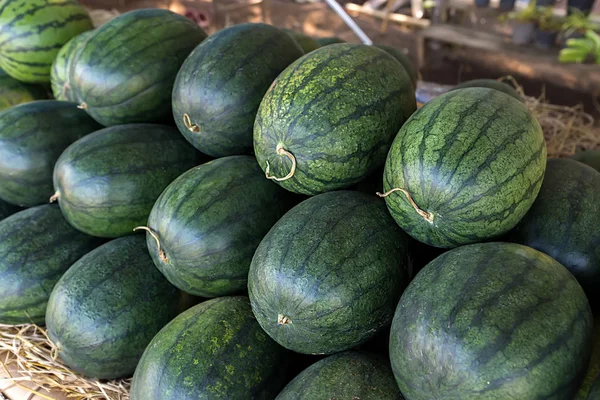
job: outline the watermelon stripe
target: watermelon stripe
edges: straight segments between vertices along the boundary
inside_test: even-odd
[[[5,40],[0,42],[0,49],[8,43],[12,42],[18,39],[24,39],[35,36],[40,35],[47,29],[58,29],[66,27],[72,22],[76,22],[89,20],[89,15],[85,14],[74,14],[62,21],[52,21],[45,24],[41,24],[37,26],[35,31],[33,30],[24,32],[10,36],[7,36]],[[0,35],[2,31],[10,27],[10,25],[4,25],[0,30]],[[9,50],[4,49],[1,51],[6,52]],[[57,45],[65,44],[63,43],[58,43]]]

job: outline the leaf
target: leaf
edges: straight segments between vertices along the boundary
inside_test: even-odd
[[[576,39],[567,39],[566,44],[569,48],[581,50],[584,50],[589,53],[594,51],[596,47],[594,42],[586,38],[580,38]]]
[[[587,51],[583,51],[579,49],[565,48],[560,51],[559,56],[559,62],[564,63],[583,63],[586,59],[589,52]]]

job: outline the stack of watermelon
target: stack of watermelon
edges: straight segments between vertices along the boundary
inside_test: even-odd
[[[573,399],[588,369],[593,341],[592,316],[600,298],[600,172],[575,160],[548,160],[541,127],[512,88],[496,81],[473,81],[438,97],[417,110],[415,91],[417,75],[404,54],[390,47],[348,44],[334,37],[322,41],[264,24],[238,24],[208,36],[192,21],[162,8],[130,11],[93,30],[85,10],[73,0],[0,0],[0,134],[0,324],[45,324],[55,353],[72,370],[94,379],[132,378],[131,399],[564,399]],[[600,158],[591,154],[578,158],[592,164]]]

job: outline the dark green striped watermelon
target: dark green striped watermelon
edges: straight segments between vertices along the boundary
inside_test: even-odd
[[[587,165],[568,159],[549,159],[545,177],[539,195],[530,210],[507,238],[511,241],[527,245],[549,255],[568,268],[577,279],[585,291],[593,308],[600,305],[600,173]]]
[[[221,400],[239,399],[272,400],[284,385],[283,377],[285,370],[286,351],[270,339],[260,327],[252,314],[247,297],[221,297],[200,304],[179,315],[158,333],[146,349],[135,372],[130,393],[131,400],[163,399],[192,400],[202,399]]]
[[[152,124],[130,124],[102,129],[75,142],[64,151],[57,162],[54,171],[54,181],[55,195],[66,218],[75,228],[94,236],[111,238],[130,234],[135,227],[146,224],[148,216],[156,200],[162,192],[175,178],[198,163],[200,154],[184,140],[176,128],[167,126]]]
[[[84,48],[77,53],[70,71],[69,83],[76,97],[91,116],[103,125],[108,126],[130,123],[164,122],[171,117],[171,94],[177,73],[185,59],[194,48],[206,37],[206,33],[191,20],[165,9],[140,9],[125,13],[100,26],[88,40]]]
[[[404,70],[394,58],[383,50],[368,45],[333,44],[306,55],[288,67],[276,80],[265,96],[258,111],[254,129],[254,150],[261,168],[286,189],[298,193],[311,195],[337,189],[346,188],[360,181],[384,163],[391,142],[404,122],[416,108],[415,96],[410,79]]]
[[[0,221],[0,324],[24,324],[29,323],[44,324],[47,301],[54,286],[65,271],[77,260],[100,244],[98,240],[77,231],[71,227],[63,217],[57,205],[43,205],[22,211]]]
[[[600,373],[600,320],[597,313],[593,314],[593,334],[591,354],[590,361],[584,377],[575,397],[574,400],[586,400],[596,380]],[[600,384],[597,388],[600,389]]]
[[[0,68],[4,69],[9,75],[18,80],[31,83],[50,83],[50,73],[52,64],[61,47],[75,36],[92,28],[92,21],[83,7],[75,0],[0,0]]]
[[[514,227],[530,208],[538,193],[543,179],[546,163],[546,145],[540,125],[524,104],[499,91],[485,88],[466,88],[440,95],[423,106],[405,124],[394,141],[386,162],[384,176],[384,191],[396,190],[386,197],[388,208],[399,225],[417,240],[436,247],[448,248],[484,240],[502,235]]]
[[[403,51],[394,47],[385,45],[377,45],[375,46],[383,50],[384,50],[393,56],[396,60],[400,62],[410,77],[414,89],[416,87],[418,79],[418,73],[408,56],[405,55]]]
[[[47,92],[43,86],[26,84],[13,78],[0,69],[0,111],[16,105],[33,101],[47,98]]]
[[[287,192],[276,184],[265,179],[253,156],[231,156],[212,161],[189,170],[172,182],[157,200],[148,219],[148,226],[152,233],[147,233],[147,244],[155,264],[172,284],[184,291],[201,297],[216,297],[240,292],[246,290],[248,271],[254,253],[260,242],[269,230],[288,209]],[[160,250],[157,244],[157,238],[160,243]]]
[[[13,214],[22,210],[21,208],[13,205],[2,200],[0,200],[0,221],[4,220],[3,219],[8,217]]]
[[[408,238],[393,222],[382,201],[375,196],[353,191],[335,191],[313,197],[296,206],[277,222],[260,244],[253,258],[248,279],[248,291],[256,318],[266,332],[281,345],[296,352],[308,354],[329,354],[346,350],[365,342],[390,323],[398,300],[409,279]]]
[[[173,111],[175,120],[179,129],[189,142],[205,154],[216,157],[252,153],[253,126],[257,111],[263,96],[277,76],[290,64],[303,55],[303,51],[288,34],[272,26],[261,24],[247,23],[233,26],[217,32],[199,45],[186,60],[178,73],[173,92]]]
[[[82,50],[87,40],[95,33],[91,30],[78,35],[73,38],[62,47],[58,53],[52,65],[51,74],[51,86],[54,97],[58,100],[78,102],[69,84],[69,72],[71,68],[77,52]]]
[[[54,288],[48,302],[46,321],[48,334],[58,351],[58,356],[72,370],[92,378],[107,379],[131,376],[143,352],[156,333],[179,314],[181,296],[179,291],[167,281],[155,267],[148,253],[143,236],[135,235],[113,240],[87,254],[78,261],[63,275]]]
[[[580,152],[574,154],[571,158],[584,164],[588,165],[598,171],[600,171],[600,150],[589,150]]]
[[[521,101],[524,100],[514,87],[504,82],[492,79],[477,79],[473,80],[467,81],[457,85],[453,88],[451,90],[474,87],[480,87],[494,89],[500,91],[509,95]]]
[[[315,50],[322,46],[313,38],[300,32],[289,29],[282,30],[294,39],[306,54]]]
[[[345,41],[337,37],[323,37],[325,38],[320,38],[316,39],[316,41],[321,47],[324,46],[332,44],[343,43],[345,43]]]
[[[396,383],[388,360],[367,353],[355,352],[345,352],[330,356],[314,364],[305,370],[289,383],[277,397],[276,400],[309,400],[322,399],[399,400],[403,399]]]
[[[15,106],[0,112],[0,198],[15,205],[32,206],[46,203],[53,193],[52,176],[54,165],[65,148],[78,139],[101,128],[97,123],[82,110],[78,109],[75,103],[62,102],[54,100],[40,100]]]
[[[485,243],[461,247],[445,253],[426,266],[411,283],[402,296],[393,321],[390,342],[390,355],[396,380],[405,397],[412,400],[449,399],[471,400],[498,399],[536,400],[540,399],[571,400],[581,381],[590,357],[592,332],[592,315],[583,290],[567,269],[548,256],[525,246],[507,243]]]
[[[600,375],[599,375],[594,382],[589,392],[586,400],[600,400]]]

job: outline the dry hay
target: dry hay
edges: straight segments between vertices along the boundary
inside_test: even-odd
[[[582,104],[575,106],[561,106],[548,103],[544,92],[538,97],[527,96],[521,87],[513,77],[509,76],[498,79],[510,82],[524,99],[527,106],[539,122],[543,130],[547,145],[548,157],[568,157],[579,151],[586,150],[594,150],[600,148],[600,126],[589,113],[585,112]]]
[[[55,350],[50,341],[45,330],[35,325],[8,326],[0,324],[0,379],[6,376],[15,385],[24,391],[31,394],[31,399],[56,400],[49,392],[56,391],[63,393],[66,398],[80,400],[96,399],[111,400],[129,400],[128,395],[130,380],[100,381],[86,378],[70,371],[56,357]]]

